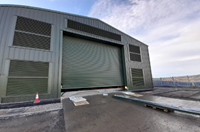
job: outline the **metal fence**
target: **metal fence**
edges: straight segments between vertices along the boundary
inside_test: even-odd
[[[153,78],[154,87],[155,86],[169,86],[174,87],[172,86],[179,87],[200,87],[200,73],[199,75],[187,76],[172,77],[160,78]]]

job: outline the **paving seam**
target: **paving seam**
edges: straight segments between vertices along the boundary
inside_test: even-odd
[[[7,115],[5,116],[0,116],[0,120],[5,120],[9,119],[22,117],[31,116],[35,115],[42,114],[50,112],[62,110],[62,108],[58,108],[56,109],[46,110],[44,111],[30,112],[18,114]]]
[[[179,91],[180,90],[174,90],[172,91],[163,92],[154,94],[152,95],[158,95],[167,93]]]

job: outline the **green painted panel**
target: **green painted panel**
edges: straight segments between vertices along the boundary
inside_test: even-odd
[[[119,47],[104,44],[90,41],[72,37],[66,36],[64,36],[63,41],[63,45],[62,68],[62,79],[63,89],[84,88],[96,87],[100,87],[119,86],[124,85],[123,76],[122,61],[121,48]]]
[[[27,61],[11,60],[10,63],[9,76],[39,76],[48,77],[49,67],[49,63],[47,62],[37,62]]]
[[[143,74],[143,70],[141,69],[136,69],[132,68],[131,70],[132,74],[132,78],[133,86],[144,86],[144,81]]]
[[[36,94],[36,92],[40,93],[38,94],[47,93],[48,82],[48,78],[9,78],[8,81],[6,96],[15,96],[31,94]]]
[[[41,62],[25,61],[15,60],[11,60],[10,63],[9,71],[8,76],[8,81],[7,85],[6,96],[12,96],[27,95],[36,94],[36,92],[39,92],[40,94],[44,93],[48,93],[48,81],[49,63],[47,62]]]
[[[132,78],[133,86],[144,86],[144,79],[142,78]]]
[[[143,78],[143,73],[142,69],[136,69],[132,68],[131,72],[132,70],[132,77],[138,77]]]

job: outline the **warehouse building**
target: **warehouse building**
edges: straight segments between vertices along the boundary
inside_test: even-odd
[[[75,90],[97,88],[115,88],[127,86],[131,91],[152,89],[153,87],[148,47],[147,45],[133,38],[98,19],[66,13],[33,7],[14,5],[0,5],[0,102],[3,103],[26,101],[34,100],[36,92],[38,92],[41,100],[42,99],[60,98],[61,92],[61,83],[63,86],[63,90]]]

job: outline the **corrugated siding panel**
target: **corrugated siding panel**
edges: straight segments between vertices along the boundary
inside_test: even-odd
[[[132,73],[132,78],[133,86],[144,86],[144,82],[143,73],[142,69],[133,69],[132,67],[131,71]]]
[[[7,88],[6,92],[6,96],[14,96],[31,94],[35,94],[36,92],[43,93],[47,93],[48,87],[48,77],[49,67],[49,63],[45,62],[35,62],[27,61],[11,60],[10,62],[10,66],[9,70]]]
[[[132,78],[133,84],[133,86],[137,86],[135,87],[140,86],[144,86],[144,79],[142,78]]]
[[[3,41],[2,43],[3,39],[6,39],[4,38],[3,37],[3,33],[5,32],[4,29],[4,28],[8,28],[4,25],[6,25],[6,23],[8,11],[9,8],[2,8],[4,9],[3,12],[3,13],[0,20],[1,24],[0,22],[0,45],[3,46],[4,46],[4,45]]]
[[[132,69],[132,77],[143,77],[143,73],[142,69]]]
[[[11,31],[12,27],[11,29],[12,26],[11,26],[13,22],[13,18],[12,14],[16,11],[15,8],[10,7],[8,8],[4,8],[7,10],[6,17],[2,19],[5,19],[4,28],[3,28],[1,40],[0,40],[2,45],[3,51],[2,57],[3,57],[1,64],[2,65],[1,72],[4,76],[5,72],[5,70],[6,66],[4,65],[6,65],[5,62],[8,57],[9,53],[9,48],[6,46],[8,46],[10,41],[9,40],[13,38],[9,35],[12,34]]]
[[[3,64],[2,66],[3,58],[3,52],[4,54],[3,49],[4,51],[3,46],[0,45],[0,74],[2,74],[2,69],[1,71]]]
[[[3,38],[5,25],[6,25],[6,21],[8,12],[8,8],[0,7],[0,8],[2,12],[2,14],[0,20],[0,49],[1,47],[0,52],[0,74],[3,74],[4,70],[3,72],[3,66],[4,54],[4,50],[5,46],[3,45],[5,45],[4,40],[6,38]]]
[[[124,85],[123,78],[123,74],[121,56],[121,48],[109,45],[107,45],[90,41],[86,40],[69,37],[64,36],[63,42],[62,73],[62,80],[63,88],[71,89],[74,88],[79,88],[98,87],[119,86],[120,86]]]
[[[10,76],[39,76],[48,77],[49,67],[49,63],[45,62],[37,62],[25,61],[21,61],[11,60],[10,64],[9,75]]]
[[[36,92],[40,93],[38,94],[47,93],[48,83],[48,78],[9,78],[8,81],[6,96],[15,96],[31,94],[36,94]]]

